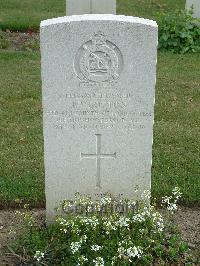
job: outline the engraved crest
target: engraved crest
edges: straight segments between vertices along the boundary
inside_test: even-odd
[[[90,40],[82,45],[78,51],[75,58],[74,65],[75,71],[80,81],[85,82],[93,82],[97,83],[114,81],[118,80],[123,66],[123,62],[122,55],[118,47],[114,44],[107,40],[105,35],[101,31],[93,35]]]

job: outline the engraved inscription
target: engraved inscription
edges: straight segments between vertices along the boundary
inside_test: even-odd
[[[101,159],[116,159],[117,154],[116,153],[116,152],[112,154],[105,154],[101,152],[101,139],[102,135],[100,134],[96,134],[96,152],[95,154],[91,154],[81,153],[81,159],[96,159],[96,186],[99,188],[101,188]]]
[[[75,58],[74,63],[74,68],[77,75],[81,82],[81,84],[85,84],[86,87],[92,84],[96,84],[103,83],[104,87],[109,86],[109,84],[114,82],[119,79],[119,76],[122,70],[123,66],[123,60],[122,55],[118,47],[114,44],[106,39],[106,36],[102,32],[98,32],[92,36],[90,40],[82,45],[78,51]]]
[[[49,110],[45,112],[51,122],[53,127],[59,130],[107,130],[117,128],[122,128],[128,131],[140,130],[145,129],[149,122],[152,118],[153,112],[148,106],[147,102],[138,94],[131,93],[113,92],[104,91],[100,92],[75,92],[69,91],[58,97],[62,100],[61,107],[56,110]],[[140,105],[144,106],[139,108]],[[134,106],[131,109],[130,106]]]

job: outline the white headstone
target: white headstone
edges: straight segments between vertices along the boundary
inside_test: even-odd
[[[91,13],[91,9],[90,4],[91,4],[91,0],[67,0],[66,7],[67,13],[66,13],[68,16],[73,15],[90,14]]]
[[[66,9],[67,7],[67,14],[68,16],[72,15],[91,14],[116,14],[116,0],[67,0]]]
[[[200,18],[200,0],[186,0],[186,8],[187,10],[191,10],[191,7],[193,7],[193,13],[194,11],[193,16],[196,18]]]
[[[41,46],[42,66],[44,141],[47,217],[50,221],[54,216],[54,208],[64,199],[72,199],[77,192],[94,196],[105,192],[130,198],[135,198],[134,188],[138,186],[141,190],[150,189],[151,181],[152,148],[154,111],[154,100],[156,76],[157,44],[157,24],[153,21],[132,17],[109,15],[85,15],[81,16],[73,16],[47,20],[41,23]]]

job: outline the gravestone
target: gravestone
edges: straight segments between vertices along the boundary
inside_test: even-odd
[[[116,0],[67,0],[66,7],[67,11],[67,15],[72,15],[91,14],[116,14]]]
[[[198,18],[200,18],[200,0],[186,0],[186,9],[190,11],[191,9],[192,6],[193,8],[193,10],[194,14],[193,12],[193,17]]]
[[[41,22],[41,45],[43,101],[45,176],[47,215],[47,220],[51,221],[55,214],[54,208],[64,199],[73,199],[76,192],[97,197],[105,192],[133,199],[136,197],[134,190],[136,186],[143,190],[150,189],[151,183],[151,172],[155,90],[157,50],[157,24],[153,21],[139,18],[111,15],[83,15],[52,19]]]

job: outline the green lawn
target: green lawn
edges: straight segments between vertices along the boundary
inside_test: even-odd
[[[43,155],[42,118],[41,101],[40,58],[39,53],[21,52],[2,52],[0,55],[0,80],[1,96],[0,100],[1,112],[1,131],[0,136],[2,145],[1,149],[0,168],[0,207],[14,206],[17,201],[30,202],[33,206],[44,206],[44,178]],[[199,106],[200,94],[199,88],[200,80],[198,69],[200,69],[200,54],[188,55],[176,55],[168,53],[159,53],[156,98],[156,111],[154,137],[153,166],[153,178],[152,183],[153,195],[159,198],[167,193],[175,186],[179,186],[183,193],[185,204],[195,205],[198,201],[200,189],[200,181],[198,173],[200,140],[199,120],[200,104]]]
[[[43,155],[43,150],[41,108],[41,94],[40,71],[40,59],[38,54],[20,52],[16,53],[5,52],[0,54],[0,107],[1,105],[0,114],[1,119],[0,128],[1,149],[0,160],[0,206],[13,205],[21,199],[27,200],[36,206],[44,203],[44,194]]]
[[[38,30],[40,21],[45,19],[54,17],[63,16],[67,13],[65,12],[66,0],[0,0],[0,29],[7,30],[5,29],[15,30],[13,31],[19,30],[21,31],[29,29],[34,30]],[[185,0],[117,0],[117,14],[123,14],[137,16],[148,18],[156,18],[159,13],[166,11],[173,10],[179,8],[184,8]]]

